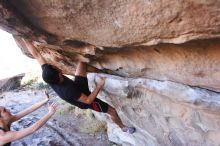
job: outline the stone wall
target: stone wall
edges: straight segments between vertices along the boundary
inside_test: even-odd
[[[74,75],[77,61],[83,61],[103,72],[107,79],[104,89],[101,93],[99,98],[102,98],[115,107],[125,123],[136,127],[138,132],[133,135],[127,135],[121,132],[120,129],[109,121],[109,138],[113,141],[127,145],[143,146],[148,145],[192,146],[197,145],[219,146],[220,128],[220,111],[219,107],[220,97],[220,15],[219,11],[220,5],[220,0],[211,0],[207,1],[201,0],[138,0],[134,1],[118,0],[107,0],[109,1],[97,0],[90,1],[84,0],[49,0],[45,1],[33,0],[26,1],[2,0],[0,3],[0,28],[6,30],[13,35],[18,45],[27,56],[32,57],[29,53],[21,38],[30,39],[47,62],[56,66],[66,74]],[[90,74],[90,85],[93,89],[97,78],[94,74]]]
[[[99,97],[107,102],[117,109],[118,112],[124,123],[131,125],[137,128],[137,132],[132,135],[123,133],[121,130],[106,117],[100,117],[98,118],[108,120],[108,134],[110,140],[124,145],[141,146],[156,146],[160,145],[179,146],[219,146],[220,142],[219,140],[220,132],[220,113],[219,115],[220,107],[220,94],[209,90],[199,88],[168,81],[161,81],[139,78],[138,79],[117,77],[115,76],[101,75],[107,77],[105,86]],[[99,78],[97,74],[89,74],[90,86],[93,90]]]

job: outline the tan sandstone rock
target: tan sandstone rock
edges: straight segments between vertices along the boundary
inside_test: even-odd
[[[220,98],[219,93],[220,87],[220,0],[214,0],[137,0],[133,1],[119,0],[64,0],[49,0],[45,1],[33,0],[2,0],[0,3],[0,28],[10,32],[14,37],[18,45],[26,55],[31,56],[20,39],[23,37],[30,39],[47,62],[57,66],[66,74],[74,75],[77,61],[83,61],[103,71],[104,73],[117,76],[108,76],[104,90],[101,97],[116,108],[124,122],[130,125],[137,127],[138,132],[133,135],[127,135],[123,133],[109,121],[109,138],[114,141],[126,145],[133,145],[137,146],[154,145],[186,146],[197,145],[219,146],[220,124],[219,118],[220,108],[219,104]],[[93,87],[97,77],[90,76],[91,87]]]
[[[34,27],[59,37],[62,41],[73,40],[77,40],[89,43],[96,46],[113,47],[118,47],[130,45],[137,45],[144,44],[148,45],[157,44],[162,42],[171,43],[181,43],[189,40],[205,38],[219,37],[220,28],[220,20],[219,16],[220,0],[211,0],[207,1],[203,0],[178,0],[180,1],[172,0],[140,0],[133,1],[117,0],[109,0],[105,1],[101,0],[95,0],[91,1],[87,0],[67,0],[63,1],[59,0],[49,0],[45,1],[33,0],[25,1],[27,0],[9,0],[19,11]]]

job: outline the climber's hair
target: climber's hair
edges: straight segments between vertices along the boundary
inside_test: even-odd
[[[51,65],[47,64],[44,64],[40,67],[42,67],[42,77],[45,82],[51,84],[58,84],[60,81],[59,75],[59,71],[56,69]]]

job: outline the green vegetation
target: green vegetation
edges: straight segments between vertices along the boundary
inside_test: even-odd
[[[111,141],[110,141],[108,145],[109,146],[121,146],[123,145],[119,145]]]
[[[49,85],[43,82],[37,82],[36,84],[36,88],[39,90],[48,89],[51,87]]]
[[[80,127],[79,128],[81,132],[86,133],[90,133],[105,132],[107,131],[107,127],[106,122],[101,121],[97,120],[91,110],[84,110],[82,123]]]
[[[60,102],[58,102],[59,106],[58,113],[61,115],[67,115],[75,112],[75,106],[69,104],[64,101],[60,100]]]
[[[55,100],[58,102],[59,106],[58,111],[57,110],[58,115],[66,118],[67,117],[72,117],[72,116],[76,117],[78,122],[79,126],[78,125],[80,131],[84,133],[89,133],[106,132],[107,130],[106,123],[101,121],[97,120],[91,110],[79,109],[79,108],[72,105],[61,100]]]
[[[26,73],[21,82],[21,87],[32,87],[39,90],[49,89],[49,85],[44,82],[43,81],[41,77],[42,76],[35,72],[29,72],[27,73]]]
[[[26,73],[21,82],[21,86],[24,87],[30,86],[37,82],[38,81],[38,77],[32,73]]]

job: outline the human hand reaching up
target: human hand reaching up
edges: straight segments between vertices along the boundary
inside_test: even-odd
[[[57,106],[57,104],[55,103],[50,103],[52,104],[48,104],[48,111],[49,109],[48,113],[52,115],[56,112]]]
[[[103,87],[105,83],[106,78],[104,77],[100,77],[98,84],[99,87]]]
[[[46,99],[48,102],[50,97],[47,90],[45,90],[44,93],[46,95]]]

